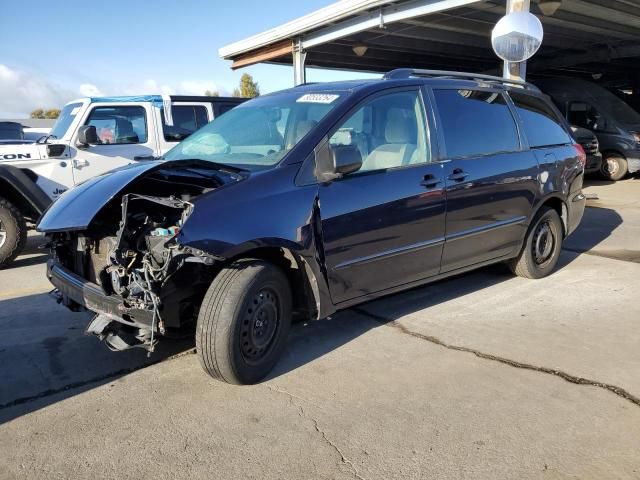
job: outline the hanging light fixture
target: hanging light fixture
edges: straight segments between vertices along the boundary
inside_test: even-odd
[[[353,45],[352,49],[355,54],[360,57],[364,56],[368,50],[368,46],[364,44],[360,43],[358,43]]]
[[[538,6],[541,12],[546,16],[550,16],[554,15],[556,11],[560,8],[561,4],[561,0],[539,0]]]

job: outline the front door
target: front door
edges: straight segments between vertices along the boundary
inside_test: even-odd
[[[96,127],[100,143],[86,147],[73,147],[71,163],[73,170],[74,180],[76,184],[98,175],[133,162],[136,157],[154,157],[156,144],[153,126],[149,120],[151,118],[146,105],[122,105],[112,106],[107,104],[93,106],[82,124]],[[72,145],[78,145],[76,140]]]
[[[526,232],[527,224],[538,186],[537,181],[538,167],[535,155],[530,151],[522,149],[515,121],[504,95],[500,92],[487,90],[438,89],[433,92],[440,120],[441,132],[447,160],[445,172],[447,203],[446,238],[442,261],[442,273],[447,272],[516,253]]]
[[[445,207],[443,164],[432,163],[429,137],[421,94],[418,89],[405,89],[376,96],[366,101],[335,131],[325,148],[338,144],[349,144],[357,146],[363,158],[363,165],[359,171],[319,187],[319,198],[325,259],[332,298],[336,304],[426,278],[439,273],[444,233]]]

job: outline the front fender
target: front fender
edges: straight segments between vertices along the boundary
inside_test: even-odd
[[[267,171],[253,174],[245,181],[212,192],[195,200],[193,211],[182,227],[176,240],[179,244],[205,252],[220,259],[229,260],[247,255],[254,250],[268,248],[279,248],[288,250],[304,263],[305,273],[314,293],[320,317],[333,313],[324,268],[321,239],[316,225],[318,185],[296,186],[294,180],[300,165],[295,164],[275,168]]]

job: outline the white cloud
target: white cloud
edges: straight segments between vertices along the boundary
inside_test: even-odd
[[[180,82],[178,89],[180,94],[191,95],[203,95],[205,91],[216,91],[222,94],[220,87],[214,82],[210,81],[196,81],[189,80]]]
[[[65,103],[78,97],[90,96],[163,94],[174,95],[204,95],[205,91],[217,91],[222,95],[228,95],[229,91],[212,81],[192,79],[184,80],[173,83],[160,82],[154,79],[148,79],[140,83],[128,84],[102,85],[91,83],[85,83],[63,86],[57,85],[42,77],[0,64],[0,117],[11,118],[26,118],[31,111],[37,108],[61,108]]]
[[[104,96],[100,89],[96,86],[92,84],[88,83],[80,84],[79,91],[80,95],[84,97],[95,97]]]
[[[36,108],[58,108],[74,97],[73,92],[55,85],[40,77],[21,71],[13,69],[0,63],[0,115],[6,117],[23,117]]]

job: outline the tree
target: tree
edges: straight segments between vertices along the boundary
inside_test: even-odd
[[[258,83],[254,81],[252,76],[248,73],[244,73],[241,77],[239,87],[233,90],[233,96],[236,97],[253,98],[260,95],[259,87]]]
[[[206,90],[204,95],[207,96],[213,97],[217,97],[220,96],[219,91],[217,90]]]
[[[40,108],[31,112],[30,118],[35,119],[57,119],[60,114],[60,109],[51,109],[45,110]]]
[[[58,109],[50,109],[45,112],[44,113],[44,118],[49,119],[56,119],[58,118],[60,114],[60,110]]]

